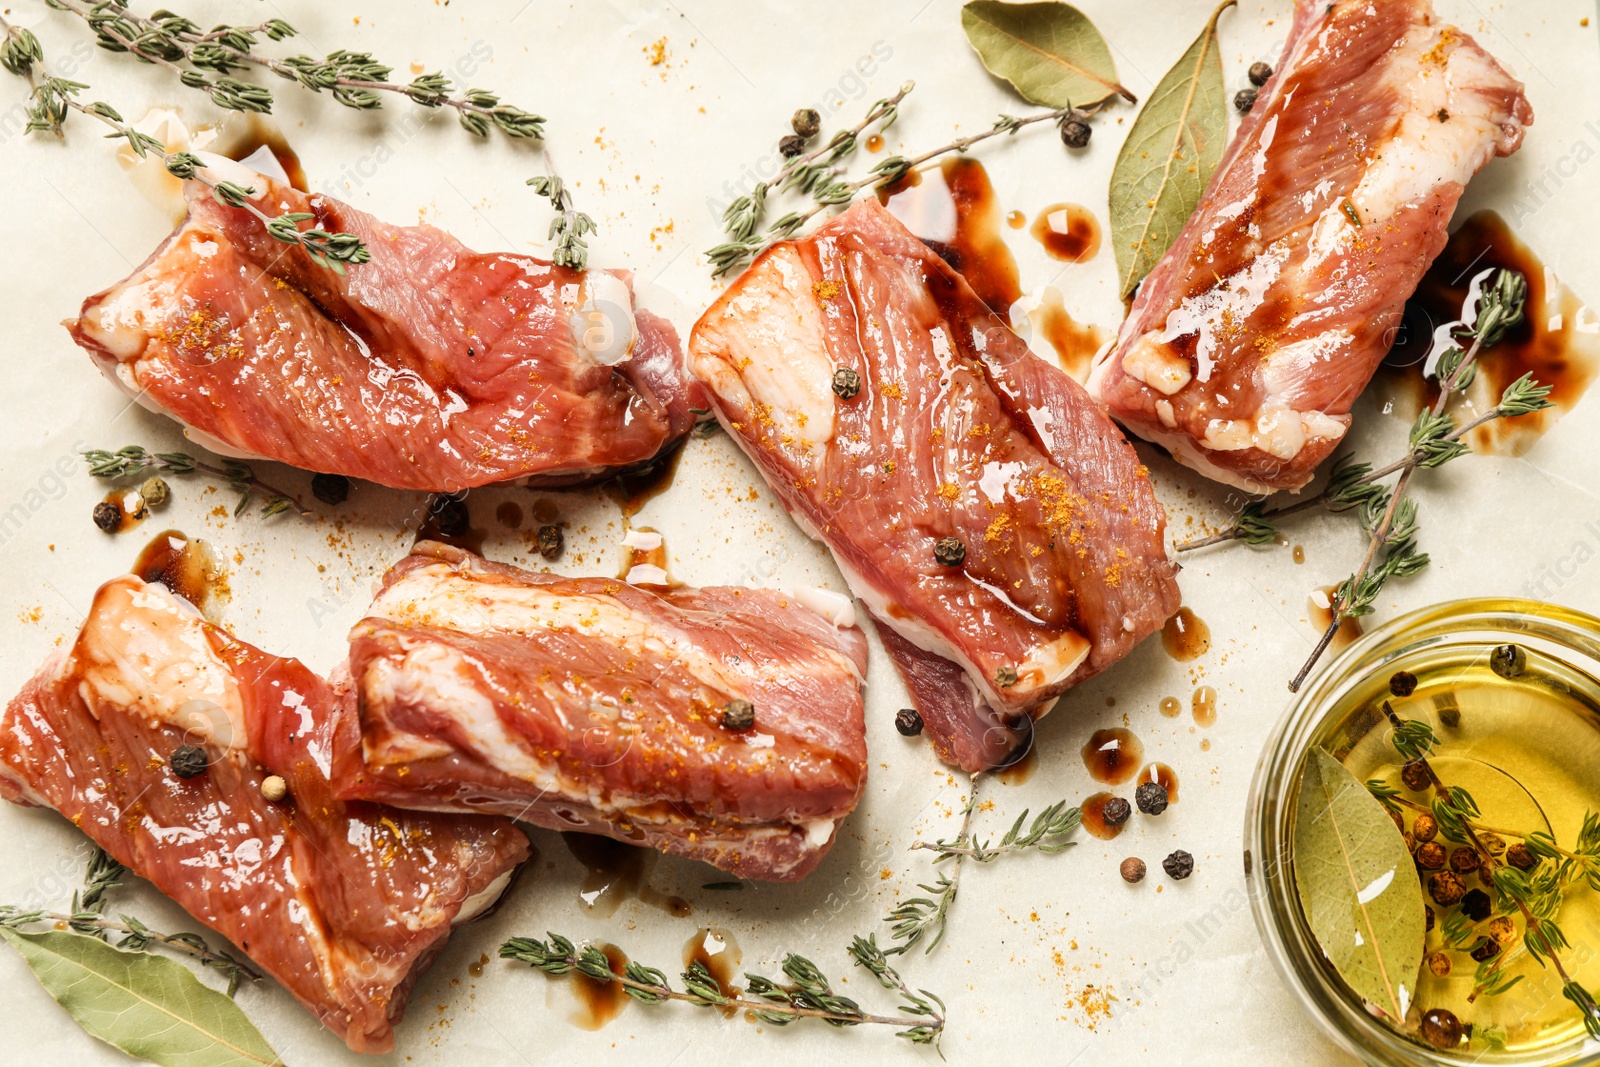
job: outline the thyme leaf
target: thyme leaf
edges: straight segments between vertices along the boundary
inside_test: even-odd
[[[874,938],[855,937],[847,950],[855,965],[866,969],[883,987],[899,995],[898,1016],[866,1013],[855,1000],[836,993],[824,973],[808,958],[789,952],[781,962],[785,983],[754,973],[745,974],[746,988],[729,995],[698,960],[681,973],[682,990],[674,988],[664,971],[631,961],[618,971],[598,945],[588,944],[581,947],[567,937],[548,931],[544,940],[516,936],[501,944],[499,957],[521,961],[555,978],[576,972],[596,981],[618,984],[631,999],[650,1006],[675,1001],[699,1007],[719,1007],[750,1011],[760,1020],[774,1026],[785,1026],[804,1019],[816,1019],[838,1028],[866,1024],[900,1027],[895,1035],[916,1044],[938,1045],[945,1025],[944,1001],[927,990],[912,990],[900,976]]]
[[[92,477],[110,479],[129,477],[153,470],[160,473],[181,474],[200,473],[222,481],[240,495],[233,514],[242,515],[258,492],[263,496],[259,517],[268,518],[290,509],[303,518],[309,518],[313,512],[289,494],[257,478],[249,466],[237,460],[226,460],[220,467],[199,461],[184,453],[151,453],[139,446],[125,446],[116,450],[86,450],[82,453]]]

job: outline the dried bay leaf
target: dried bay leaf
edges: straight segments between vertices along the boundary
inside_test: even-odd
[[[1300,784],[1292,853],[1295,881],[1302,908],[1323,953],[1355,993],[1396,1020],[1403,1019],[1416,989],[1425,941],[1425,907],[1421,885],[1400,832],[1384,807],[1348,769],[1319,747],[1308,755]]]
[[[995,0],[973,0],[962,7],[962,28],[986,69],[1011,84],[1026,101],[1055,109],[1071,106],[1088,107],[1118,94],[1135,103],[1136,97],[1118,82],[1114,63],[1106,41],[1088,17],[1071,5],[1060,2],[1006,3]]]
[[[0,934],[16,948],[45,988],[89,1034],[136,1058],[167,1067],[239,1067],[282,1064],[279,1057],[232,999],[202,984],[192,972],[171,958],[117,949],[94,937],[68,931],[24,932],[0,926]]]
[[[1212,14],[1204,30],[1151,93],[1122,146],[1110,182],[1110,220],[1121,294],[1125,299],[1169,249],[1193,213],[1221,157],[1227,133],[1227,104],[1217,31],[1218,18],[1235,0],[1224,0]]]

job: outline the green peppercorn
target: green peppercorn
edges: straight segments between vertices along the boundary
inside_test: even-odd
[[[1389,682],[1389,687],[1391,694],[1397,697],[1409,697],[1414,693],[1418,683],[1418,679],[1413,673],[1406,671],[1399,671],[1392,675]]]
[[[1516,644],[1506,644],[1495,647],[1490,657],[1490,668],[1499,676],[1510,679],[1520,676],[1526,669],[1526,653]]]
[[[895,716],[895,724],[899,733],[904,736],[915,736],[922,733],[924,726],[923,720],[919,712],[914,708],[901,708]]]
[[[1245,88],[1236,94],[1233,101],[1236,110],[1243,114],[1249,113],[1255,104],[1258,94],[1256,88]]]
[[[561,526],[554,524],[540,525],[537,535],[538,550],[544,559],[552,562],[560,558],[564,550],[564,534]]]
[[[934,549],[935,559],[941,564],[948,567],[960,566],[964,561],[966,554],[965,546],[961,540],[953,536],[949,536],[939,539],[936,543]]]
[[[788,158],[793,158],[801,155],[804,151],[806,140],[797,133],[783,136],[778,143],[778,150],[781,156]]]
[[[138,492],[144,504],[149,507],[158,508],[167,503],[170,498],[170,488],[166,482],[159,477],[152,476],[144,481],[140,486]]]
[[[734,732],[743,732],[754,728],[756,715],[754,706],[750,701],[737,697],[724,706],[720,721],[722,728]]]
[[[1003,689],[1013,687],[1018,683],[1019,677],[1015,668],[1010,666],[1002,666],[995,671],[995,682],[998,687]]]
[[[842,367],[836,370],[832,376],[831,387],[834,394],[842,399],[850,400],[860,393],[861,381],[859,373],[852,368]]]
[[[191,779],[205,772],[210,762],[205,749],[198,745],[190,743],[185,743],[176,748],[169,757],[169,764],[174,774],[183,779]]]
[[[110,501],[102,501],[94,506],[92,514],[93,521],[97,528],[106,533],[115,533],[120,529],[123,519],[123,510],[117,503]]]
[[[1265,62],[1259,61],[1251,65],[1248,71],[1248,79],[1256,87],[1264,86],[1274,73],[1272,66]]]
[[[791,120],[792,129],[796,135],[808,139],[815,136],[820,130],[821,116],[817,110],[809,108],[803,108],[795,111]]]

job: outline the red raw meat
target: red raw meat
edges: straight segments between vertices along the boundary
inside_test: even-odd
[[[391,570],[367,616],[352,630],[350,663],[363,737],[335,753],[334,780],[341,794],[426,810],[496,812],[549,828],[597,833],[705,861],[743,877],[787,881],[801,878],[820,861],[865,787],[866,761],[862,699],[867,642],[854,626],[838,626],[782,593],[742,588],[639,588],[614,579],[559,577],[492,563],[458,549],[426,542]],[[721,726],[723,708],[737,698],[755,705],[755,726],[741,733]]]
[[[523,254],[476,254],[433,226],[392,226],[320,194],[311,196],[247,171],[263,211],[312,213],[322,228],[358,234],[373,257],[342,276],[311,261],[303,250],[277,242],[245,211],[220,205],[197,181],[187,186],[189,216],[132,276],[87,300],[69,331],[113,381],[145,404],[183,422],[197,442],[222,454],[262,457],[314,471],[342,474],[397,488],[446,492],[518,479],[546,485],[574,483],[651,461],[680,440],[695,420],[696,393],[682,369],[678,340],[669,323],[634,308],[626,271],[575,272]]]
[[[327,776],[338,733],[356,728],[335,714],[341,697],[298,661],[266,654],[214,626],[164,588],[127,575],[101,587],[75,644],[50,660],[11,703],[0,726],[0,794],[15,802],[53,808],[76,824],[107,852],[232,942],[358,1052],[389,1052],[411,988],[456,925],[493,904],[529,851],[525,836],[508,819],[422,814],[335,799]],[[185,741],[204,745],[213,762],[198,778],[179,779],[167,765],[171,753]],[[260,795],[260,782],[273,773],[288,782],[289,799],[271,804]]]
[[[1134,451],[1094,401],[1070,377],[1035,356],[944,262],[874,201],[866,199],[802,240],[780,244],[765,252],[696,324],[689,345],[691,369],[709,387],[719,417],[804,529],[827,545],[856,595],[899,640],[885,639],[942,758],[972,771],[993,766],[1031,735],[1031,723],[1063,690],[1118,660],[1177,609],[1176,569],[1163,547],[1165,518]],[[952,536],[961,542],[965,559],[954,567],[936,560],[936,544]],[[837,369],[855,373],[860,393],[843,398],[830,387]]]
[[[1221,161],[1198,209],[1169,251],[1142,284],[1115,346],[1097,362],[1088,385],[1126,428],[1169,449],[1177,459],[1212,478],[1254,492],[1302,488],[1341,441],[1350,423],[1349,410],[1391,345],[1406,301],[1447,240],[1447,225],[1468,180],[1494,156],[1515,152],[1533,115],[1520,84],[1468,35],[1437,20],[1428,0],[1299,0],[1283,56]]]

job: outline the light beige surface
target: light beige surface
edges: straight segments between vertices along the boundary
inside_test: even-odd
[[[1041,768],[1023,787],[989,784],[978,827],[997,836],[1021,809],[1093,792],[1077,751],[1093,728],[1126,723],[1181,779],[1181,801],[1159,820],[1141,820],[1110,846],[1089,838],[1065,856],[1021,858],[967,871],[946,945],[904,961],[907,978],[946,997],[951,1019],[943,1050],[952,1064],[993,1060],[1344,1063],[1291,1002],[1261,951],[1243,892],[1239,847],[1245,793],[1261,739],[1288,702],[1284,683],[1310,647],[1306,594],[1348,572],[1362,548],[1352,522],[1308,518],[1291,531],[1307,558],[1297,567],[1287,549],[1218,551],[1190,561],[1181,579],[1186,601],[1212,627],[1213,650],[1190,666],[1174,663],[1153,643],[1067,698],[1040,730]],[[919,150],[1028,108],[985,75],[964,43],[954,0],[786,2],[362,4],[277,3],[184,5],[200,23],[282,14],[304,32],[304,49],[365,48],[398,68],[477,67],[468,80],[549,117],[549,150],[600,227],[594,261],[636,269],[646,304],[670,315],[683,333],[716,292],[699,252],[716,241],[719,204],[765,165],[792,109],[843,94],[846,123],[908,78],[918,82],[887,148]],[[107,539],[88,517],[101,492],[74,455],[82,447],[181,447],[172,424],[128,405],[57,326],[87,294],[123,276],[164,237],[170,222],[130,184],[94,128],[74,119],[66,145],[20,135],[21,82],[0,78],[0,184],[6,205],[3,310],[11,378],[0,456],[0,539],[8,559],[0,617],[0,688],[11,693],[77,623],[96,585],[126,567],[147,538],[169,524],[210,540],[227,560],[232,597],[223,620],[249,641],[330,669],[383,568],[403,554],[418,497],[361,486],[334,519],[231,519],[232,494],[180,479],[172,506],[137,532]],[[652,884],[693,901],[688,920],[629,901],[609,920],[586,914],[576,895],[583,875],[555,835],[537,832],[538,861],[497,916],[461,932],[418,988],[393,1061],[417,1063],[813,1061],[828,1056],[934,1059],[879,1032],[802,1027],[765,1034],[685,1008],[633,1006],[599,1034],[575,1029],[567,985],[491,958],[505,936],[555,931],[618,942],[635,958],[673,973],[698,924],[729,929],[750,967],[773,974],[784,950],[807,953],[867,1004],[887,1004],[843,954],[852,933],[887,933],[880,916],[931,871],[909,842],[951,833],[964,785],[891,727],[904,691],[876,647],[870,673],[871,776],[865,800],[826,863],[802,886],[702,892],[714,871],[671,859],[656,866]],[[1449,596],[1534,593],[1594,611],[1600,603],[1600,498],[1595,497],[1595,396],[1521,458],[1469,458],[1417,481],[1430,570],[1382,597],[1379,617]],[[479,248],[541,252],[548,214],[521,181],[545,168],[524,145],[473,142],[444,115],[423,124],[404,102],[361,116],[272,80],[281,122],[317,187],[394,221],[429,220]],[[1439,3],[1526,81],[1538,118],[1519,157],[1495,163],[1472,187],[1463,210],[1495,205],[1582,296],[1600,295],[1600,260],[1593,255],[1600,121],[1594,7],[1574,0],[1511,4]],[[730,441],[691,441],[675,485],[635,520],[664,531],[674,577],[689,582],[844,586],[823,552],[801,537]],[[1080,201],[1105,222],[1105,184],[1133,109],[1115,108],[1096,126],[1092,149],[1068,155],[1045,128],[981,148],[1004,211]],[[176,102],[196,122],[216,115],[160,72],[85,46],[81,27],[35,0],[14,0],[9,16],[36,27],[50,54],[130,116]],[[1208,14],[1209,2],[1082,0],[1114,46],[1122,79],[1142,97],[1181,52]],[[0,900],[63,905],[81,870],[85,841],[55,816],[3,807]],[[0,953],[8,1025],[0,1033],[0,1063],[120,1062],[73,1027],[10,953]],[[1119,319],[1111,252],[1062,270],[1022,231],[1005,231],[1029,291],[1056,284],[1074,315],[1112,329]],[[544,493],[570,522],[565,570],[614,574],[624,555],[616,504],[596,492]],[[271,984],[241,991],[239,1002],[292,1064],[356,1060]],[[1229,93],[1255,58],[1275,59],[1288,25],[1289,0],[1249,0],[1221,20]],[[1176,532],[1222,517],[1225,494],[1146,451]],[[1405,425],[1374,395],[1359,408],[1353,441],[1377,459],[1396,453]],[[1174,847],[1196,855],[1197,875],[1178,886],[1156,874],[1134,889],[1117,879],[1117,862],[1139,853],[1153,868]],[[1205,683],[1220,693],[1216,726],[1160,717],[1156,703]],[[168,928],[184,924],[175,909],[134,888],[116,899]],[[527,490],[474,492],[474,523],[491,527],[500,501],[534,502]],[[525,537],[495,533],[490,556],[525,564],[534,554]],[[308,497],[309,477],[262,463],[259,473]]]

